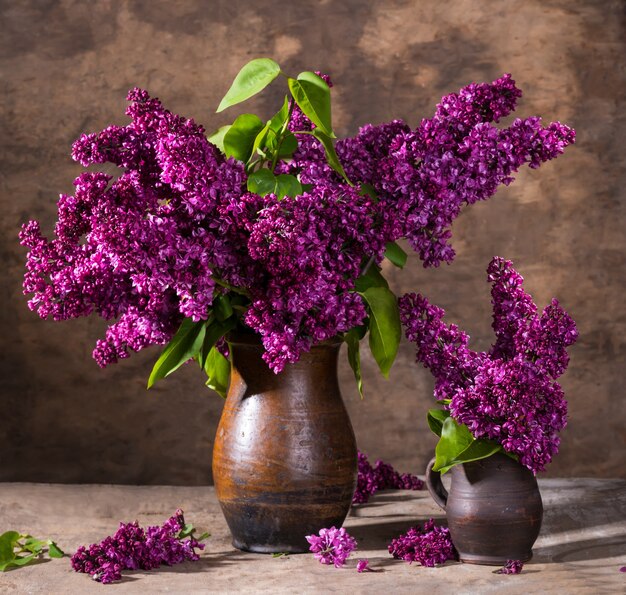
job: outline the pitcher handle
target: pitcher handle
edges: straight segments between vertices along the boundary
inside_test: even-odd
[[[435,458],[432,458],[428,464],[425,475],[426,483],[429,493],[437,504],[439,506],[444,510],[446,510],[448,494],[442,483],[440,473],[433,470],[433,467],[435,463]]]

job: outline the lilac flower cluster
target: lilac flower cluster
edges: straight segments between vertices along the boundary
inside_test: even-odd
[[[224,158],[217,149],[206,140],[203,128],[164,109],[158,100],[150,98],[145,91],[135,89],[129,93],[131,123],[124,127],[110,127],[97,134],[83,135],[73,146],[73,157],[85,166],[110,162],[125,170],[116,180],[103,173],[83,173],[77,179],[75,196],[61,195],[58,205],[58,220],[53,241],[43,239],[37,222],[25,224],[21,234],[22,243],[30,249],[24,285],[25,294],[34,294],[28,305],[42,317],[63,320],[96,313],[108,320],[117,319],[107,330],[105,339],[97,342],[94,357],[102,367],[150,345],[167,343],[183,317],[206,320],[215,290],[214,273],[217,265],[235,265],[230,276],[246,278],[246,265],[237,255],[238,243],[232,241],[231,226],[222,222],[222,211],[230,204],[236,204],[238,210],[245,210],[246,202],[241,200],[244,173],[242,164]]]
[[[320,563],[329,565],[332,564],[337,568],[342,567],[349,556],[357,547],[357,543],[355,539],[346,532],[345,528],[338,529],[334,526],[330,528],[324,528],[320,530],[318,535],[308,535],[306,538],[310,545],[309,550],[314,553],[314,557],[320,561]]]
[[[377,261],[382,260],[385,245],[377,226],[374,203],[369,197],[360,195],[356,189],[323,183],[298,197],[287,197],[261,211],[253,226],[248,243],[249,255],[269,273],[260,278],[258,283],[249,287],[252,303],[245,319],[246,324],[260,333],[266,350],[265,359],[275,371],[280,371],[287,362],[297,362],[300,352],[310,349],[311,342],[318,343],[361,324],[367,314],[361,296],[352,291],[356,280],[360,274],[363,261],[374,255]]]
[[[535,473],[544,469],[558,451],[560,440],[557,433],[566,425],[567,406],[561,386],[555,381],[565,370],[569,361],[566,349],[576,341],[578,332],[574,321],[555,300],[539,315],[530,295],[522,287],[523,278],[514,270],[511,262],[495,256],[488,268],[488,278],[492,285],[493,325],[496,335],[496,342],[488,353],[471,351],[468,347],[468,336],[454,325],[446,325],[442,320],[445,311],[432,305],[421,295],[407,294],[400,299],[401,318],[408,339],[417,344],[417,360],[430,370],[436,378],[435,394],[438,399],[451,399],[447,408],[456,421],[466,425],[475,437],[496,440],[507,452],[518,456],[521,463]]]
[[[539,118],[516,119],[509,127],[501,128],[492,125],[513,111],[521,94],[510,75],[506,74],[492,83],[472,84],[441,99],[433,118],[426,119],[414,130],[399,119],[379,126],[365,125],[356,137],[337,142],[337,152],[348,175],[352,180],[373,186],[383,204],[381,215],[386,233],[392,241],[405,236],[427,266],[437,266],[454,258],[454,251],[448,242],[451,234],[449,228],[463,206],[491,197],[501,184],[510,184],[516,171],[526,163],[533,168],[563,152],[564,148],[575,141],[575,131],[555,121],[544,128]],[[284,171],[300,174],[306,183],[317,183],[320,179],[329,178],[338,183],[338,178],[325,162],[322,147],[308,135]]]
[[[388,551],[395,558],[411,562],[419,562],[422,566],[431,567],[443,564],[447,561],[458,559],[458,555],[451,540],[449,528],[437,526],[432,518],[421,527],[410,528],[407,532],[392,540],[388,547]]]
[[[507,560],[506,564],[501,568],[494,572],[498,574],[521,574],[524,564],[519,560]]]
[[[448,243],[450,225],[463,205],[487,198],[525,162],[534,167],[560,153],[574,138],[574,131],[556,122],[543,129],[538,118],[517,121],[502,130],[491,125],[513,110],[520,93],[508,74],[491,84],[474,84],[442,99],[433,118],[425,120],[414,131],[400,121],[362,128],[356,137],[337,142],[337,152],[355,186],[348,185],[328,164],[320,142],[309,134],[296,134],[299,145],[291,160],[279,162],[275,172],[298,174],[301,183],[310,185],[302,195],[279,200],[273,193],[264,197],[248,192],[244,164],[223,154],[207,140],[202,126],[166,110],[159,100],[136,88],[129,93],[128,126],[111,126],[98,133],[82,135],[73,145],[72,156],[84,166],[111,163],[121,168],[117,179],[103,173],[84,172],[76,179],[74,195],[61,195],[53,240],[46,239],[35,220],[24,225],[19,238],[29,250],[23,287],[31,308],[44,318],[64,320],[96,313],[111,322],[103,339],[97,342],[93,357],[103,367],[147,346],[168,343],[183,319],[207,320],[216,295],[232,292],[249,297],[240,322],[262,336],[267,364],[277,373],[315,344],[361,324],[366,314],[362,298],[352,290],[365,262],[382,260],[386,243],[405,236],[428,266],[451,261],[454,254]],[[289,126],[292,131],[309,131],[314,127],[296,106]],[[378,201],[363,192],[362,184],[374,186]]]
[[[136,523],[122,523],[115,534],[106,538],[98,544],[92,544],[87,548],[82,545],[71,558],[72,567],[75,571],[90,574],[94,580],[103,583],[110,583],[121,579],[121,571],[126,570],[149,570],[157,568],[161,565],[174,565],[188,560],[193,561],[198,560],[199,556],[195,550],[205,547],[192,536],[182,540],[179,536],[185,524],[182,510],[178,511],[160,527],[149,527],[145,530]]]
[[[417,477],[407,473],[399,474],[391,465],[380,460],[377,460],[374,466],[370,464],[366,455],[359,451],[358,454],[358,468],[357,485],[352,502],[354,504],[363,504],[369,501],[370,496],[380,490],[391,489],[422,490],[424,487],[424,482]]]

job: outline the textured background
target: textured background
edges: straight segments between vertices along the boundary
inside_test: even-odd
[[[567,122],[578,130],[578,143],[565,155],[536,171],[523,171],[514,185],[503,189],[489,202],[473,206],[462,214],[453,228],[457,260],[449,267],[425,270],[415,257],[401,274],[388,270],[396,293],[417,289],[448,310],[449,318],[469,331],[477,348],[486,348],[491,341],[489,291],[484,270],[494,253],[513,260],[540,306],[556,295],[578,322],[581,335],[563,382],[570,404],[570,424],[563,434],[561,453],[549,469],[549,475],[623,476],[626,412],[623,405],[625,316],[623,307],[624,255],[624,66],[625,3],[574,0],[377,2],[373,0],[298,2],[107,0],[98,1],[6,0],[0,1],[1,136],[0,307],[0,480],[200,484],[210,482],[211,445],[223,401],[205,389],[201,375],[190,365],[146,393],[145,380],[158,351],[152,348],[102,372],[91,358],[91,349],[105,326],[97,319],[61,323],[43,322],[28,310],[20,288],[25,252],[17,243],[19,224],[35,217],[51,232],[58,192],[69,193],[80,167],[69,159],[70,144],[80,133],[99,130],[110,123],[124,124],[125,94],[135,84],[160,97],[171,110],[192,117],[212,129],[231,121],[237,110],[217,116],[213,111],[241,65],[255,56],[272,56],[289,72],[318,68],[332,75],[336,129],[339,135],[355,134],[360,124],[404,117],[412,126],[431,114],[439,97],[472,81],[489,81],[510,71],[524,92],[517,114]],[[436,443],[425,425],[425,413],[432,401],[432,380],[426,371],[414,365],[411,346],[404,343],[389,382],[378,376],[371,358],[364,357],[366,400],[359,401],[345,358],[340,362],[342,387],[360,445],[372,458],[381,457],[403,469],[421,473]],[[279,98],[279,90],[267,93],[245,108],[269,116]]]

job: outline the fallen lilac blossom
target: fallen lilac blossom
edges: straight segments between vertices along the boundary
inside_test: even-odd
[[[199,556],[195,549],[203,550],[204,546],[193,535],[193,529],[185,525],[183,511],[179,510],[160,527],[155,526],[144,529],[140,527],[137,521],[130,523],[121,523],[116,533],[106,538],[98,544],[92,544],[88,548],[81,546],[71,558],[71,565],[75,571],[91,575],[94,580],[106,584],[121,580],[121,571],[126,570],[152,570],[164,564],[170,566],[189,560],[194,561],[198,560]]]
[[[354,504],[362,504],[367,503],[371,495],[381,490],[389,489],[424,490],[424,482],[417,477],[407,473],[399,474],[391,465],[380,460],[377,460],[374,466],[370,464],[365,454],[359,451],[358,454],[358,468],[357,485],[352,502]]]
[[[432,567],[443,564],[449,560],[458,560],[458,555],[452,542],[448,528],[437,526],[432,518],[421,527],[412,527],[405,533],[392,540],[388,547],[388,551],[394,558],[404,560],[410,563],[417,562],[426,567]]]
[[[355,539],[346,532],[345,528],[338,529],[334,526],[330,528],[322,528],[317,535],[308,535],[306,538],[310,545],[310,551],[314,553],[314,557],[322,564],[333,565],[337,568],[342,567],[349,556],[357,547],[357,543]]]

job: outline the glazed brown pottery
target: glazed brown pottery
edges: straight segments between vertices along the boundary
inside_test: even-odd
[[[354,433],[340,393],[337,377],[337,360],[341,340],[316,345],[295,364],[287,364],[283,372],[275,375],[263,360],[261,342],[253,335],[229,336],[232,359],[231,381],[223,413],[217,431],[213,455],[213,473],[216,493],[233,537],[233,545],[238,549],[263,553],[308,551],[307,535],[318,532],[322,527],[341,526],[349,510],[356,483],[357,453]]]
[[[532,547],[539,533],[543,512],[542,501],[535,477],[529,470],[506,455],[496,454],[482,460],[456,465],[448,472],[451,476],[450,493],[446,491],[441,481],[440,474],[432,470],[434,459],[430,461],[426,474],[427,487],[437,504],[445,510],[452,540],[458,552],[462,562],[477,564],[502,565],[509,559],[528,561],[532,556]]]

